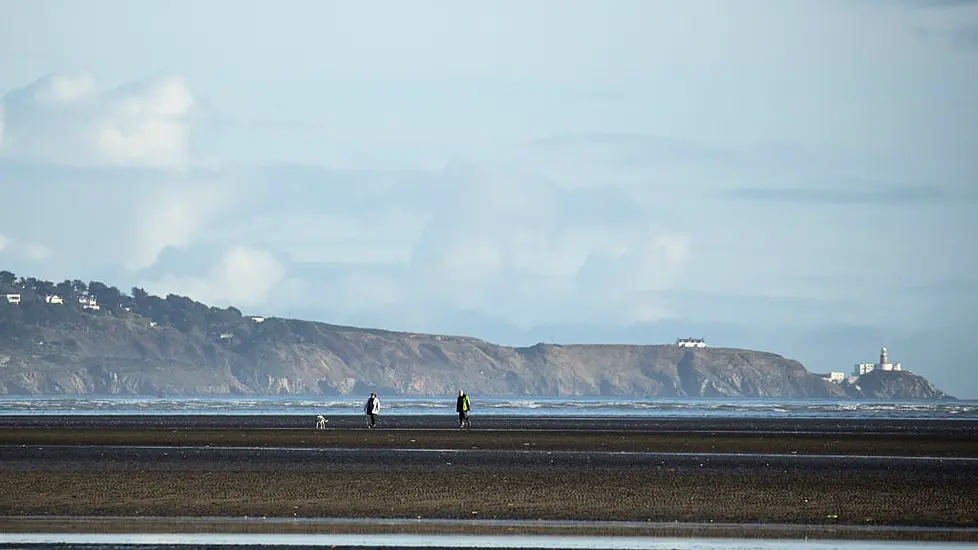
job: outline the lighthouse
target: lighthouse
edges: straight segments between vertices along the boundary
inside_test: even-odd
[[[893,370],[900,371],[901,367],[900,363],[893,364],[889,362],[887,350],[885,346],[881,348],[879,364],[877,366],[878,369],[886,371],[891,371]]]
[[[900,363],[890,364],[888,356],[887,349],[884,345],[880,350],[879,363],[857,363],[853,370],[853,377],[857,378],[862,375],[874,370],[895,371],[901,371],[902,367]]]

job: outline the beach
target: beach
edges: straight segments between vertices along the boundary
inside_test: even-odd
[[[382,418],[380,428],[368,431],[356,415],[331,418],[327,430],[314,430],[311,418],[205,416],[67,417],[33,416],[0,418],[0,525],[27,527],[36,516],[103,517],[102,528],[125,517],[178,518],[197,517],[362,518],[645,522],[650,528],[680,530],[689,525],[745,533],[751,524],[767,525],[769,534],[802,526],[811,531],[858,538],[859,528],[880,528],[872,538],[922,538],[932,540],[978,540],[978,477],[978,442],[971,422],[866,421],[828,423],[794,419],[739,423],[723,420],[633,421],[607,425],[605,420],[476,417],[476,429],[457,430],[443,417]],[[490,529],[490,524],[468,523],[462,530]]]

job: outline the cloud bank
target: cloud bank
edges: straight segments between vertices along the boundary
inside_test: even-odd
[[[197,300],[212,304],[232,304],[238,307],[255,307],[268,305],[269,298],[292,299],[283,291],[286,273],[283,267],[269,251],[240,246],[235,246],[228,250],[207,272],[197,276],[182,277],[166,275],[154,281],[146,281],[142,283],[145,290],[158,295],[174,294],[191,297]]]
[[[83,166],[134,166],[158,168],[182,168],[189,162],[189,124],[195,102],[184,80],[178,77],[166,77],[110,89],[101,88],[93,75],[86,73],[48,75],[25,87],[8,92],[0,103],[0,157]]]

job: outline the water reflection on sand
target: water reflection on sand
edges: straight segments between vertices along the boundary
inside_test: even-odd
[[[974,540],[978,529],[956,528],[797,525],[793,524],[748,524],[517,520],[462,520],[440,519],[200,517],[104,517],[35,516],[0,518],[0,546],[39,549],[65,548],[64,544],[106,549],[172,550],[178,546],[234,546],[323,547],[440,548],[653,549],[700,550],[797,548],[801,549],[882,550],[936,548],[978,548],[978,542],[957,543],[934,540]]]
[[[934,548],[978,548],[978,543],[943,543],[937,542],[801,540],[782,539],[777,540],[688,538],[516,535],[439,535],[391,534],[377,535],[341,534],[96,534],[37,533],[22,534],[0,533],[0,545],[30,545],[34,548],[57,547],[65,544],[92,545],[102,548],[127,548],[137,544],[140,550],[170,547],[174,545],[238,545],[356,547],[419,548],[431,547],[466,548],[613,549],[617,550],[636,549],[717,550],[724,549],[753,550],[767,550],[779,548],[861,550],[888,550]]]

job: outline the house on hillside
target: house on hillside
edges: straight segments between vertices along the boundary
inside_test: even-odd
[[[676,340],[676,346],[686,348],[705,348],[706,346],[705,339],[701,338],[697,339],[691,338],[681,338]]]
[[[261,316],[250,316],[249,319],[256,323],[263,323],[265,320],[265,318]]]
[[[9,293],[4,295],[7,303],[12,304],[21,304],[21,294],[17,293]]]
[[[822,379],[832,383],[841,383],[847,378],[844,372],[833,371],[826,375],[821,375]]]
[[[100,310],[100,306],[98,305],[95,297],[88,296],[84,296],[79,298],[79,303],[82,307],[84,309],[95,311]]]
[[[875,363],[870,363],[863,362],[855,364],[853,371],[854,376],[860,376],[869,372],[875,369],[876,365]]]
[[[55,294],[50,294],[45,297],[45,302],[49,304],[63,304],[64,303],[63,299],[59,296]]]

